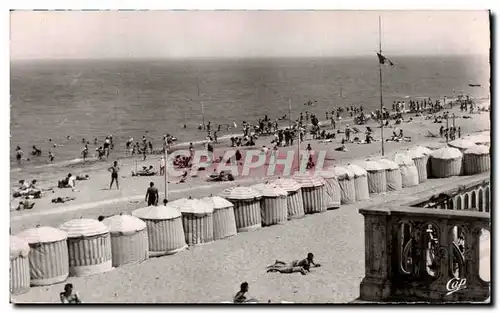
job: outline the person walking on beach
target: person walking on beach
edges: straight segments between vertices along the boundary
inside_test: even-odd
[[[165,173],[165,159],[163,155],[160,160],[160,175],[164,175]]]
[[[118,161],[114,161],[113,166],[108,169],[111,173],[111,180],[109,189],[111,190],[112,189],[112,185],[116,180],[116,186],[118,191],[119,187],[118,176],[119,169],[120,171],[120,166],[118,165]]]
[[[77,293],[73,293],[73,284],[69,283],[65,285],[64,290],[64,291],[60,293],[60,299],[61,303],[66,304],[81,304],[82,302],[78,294]]]
[[[155,207],[158,203],[159,196],[158,193],[158,189],[155,187],[153,182],[150,182],[150,186],[147,190],[147,192],[145,198],[145,202],[147,202],[147,205],[150,206],[154,205]]]
[[[88,155],[88,147],[86,143],[83,150],[82,149],[82,153],[83,161],[85,162]]]
[[[22,157],[24,153],[20,147],[21,146],[17,146],[15,152],[16,150],[16,159],[18,164],[21,164]]]

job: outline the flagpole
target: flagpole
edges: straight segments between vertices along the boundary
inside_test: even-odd
[[[288,114],[289,124],[289,128],[291,128],[291,100],[290,98],[288,102],[289,102]]]
[[[169,145],[165,146],[164,159],[165,157],[164,168],[164,177],[165,191],[164,189],[165,194],[165,198],[168,202],[168,146]]]
[[[380,87],[379,85],[380,91],[380,102],[381,122],[381,151],[383,157],[384,155],[384,141],[383,130],[384,126],[383,111],[383,101],[382,80],[382,73],[381,62],[379,61],[379,79]],[[380,55],[382,55],[381,34],[381,18],[379,15],[379,51]]]

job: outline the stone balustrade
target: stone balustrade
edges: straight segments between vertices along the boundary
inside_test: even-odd
[[[449,186],[414,195],[403,200],[359,210],[365,220],[365,275],[360,287],[360,301],[427,301],[431,302],[484,301],[490,297],[490,283],[483,276],[489,276],[489,254],[481,260],[481,255],[489,251],[489,236],[485,235],[490,231],[489,196],[489,176],[480,175],[471,178],[467,185]],[[463,205],[460,210],[455,203],[460,201],[470,201],[469,206]],[[437,199],[434,194],[446,194],[449,198],[442,196]],[[453,287],[459,286],[462,281],[461,289],[453,292]],[[482,190],[483,203],[476,197],[481,197]],[[471,197],[475,197],[476,201],[472,202]]]

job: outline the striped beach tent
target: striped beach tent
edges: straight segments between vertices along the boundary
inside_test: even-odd
[[[30,246],[30,252],[29,259],[30,265],[31,285],[38,286],[51,285],[65,281],[69,275],[69,268],[67,235],[64,231],[50,227],[43,227],[37,226],[37,227],[26,230],[16,235],[26,241]]]
[[[417,147],[407,150],[406,153],[413,161],[417,169],[419,181],[419,183],[426,182],[431,173],[430,168],[431,170],[429,157],[431,153],[431,150],[421,146],[417,146]]]
[[[339,183],[337,179],[336,173],[332,170],[324,169],[326,170],[319,170],[315,171],[315,175],[321,177],[325,182],[325,189],[324,187],[325,194],[325,198],[327,209],[336,209],[340,207],[341,203],[341,191]]]
[[[369,199],[368,176],[367,171],[358,165],[349,163],[346,169],[354,174],[354,183],[355,187],[356,201],[361,201]]]
[[[397,152],[392,155],[392,160],[397,163],[401,171],[402,183],[403,188],[406,188],[416,186],[419,184],[419,177],[418,170],[415,165],[415,163],[412,158],[407,154],[403,152]]]
[[[129,215],[120,214],[106,218],[101,222],[109,228],[111,238],[112,256],[112,261],[113,267],[117,267],[128,264],[141,262],[149,258],[149,243],[148,239],[147,226],[145,222],[136,217]]]
[[[262,195],[261,202],[261,217],[263,226],[269,226],[277,224],[285,224],[287,220],[288,211],[287,206],[287,199],[288,193],[283,189],[275,184],[269,183],[261,184],[252,185],[251,188],[255,189]]]
[[[301,186],[303,200],[304,206],[304,211],[306,214],[319,213],[326,211],[325,192],[324,190],[325,186],[325,182],[322,178],[312,175],[308,173],[302,173],[296,172],[293,177]]]
[[[65,231],[68,237],[67,239],[69,259],[69,274],[72,276],[86,276],[105,272],[112,269],[112,251],[109,231],[108,227],[101,222],[94,219],[85,219],[81,218],[68,221],[59,226],[59,230]]]
[[[368,174],[368,185],[370,193],[382,193],[387,191],[386,170],[386,166],[382,163],[378,162],[374,160],[367,159],[366,161],[360,162],[357,164],[366,170]]]
[[[279,178],[271,182],[279,186],[284,190],[287,191],[288,196],[287,197],[287,215],[288,219],[294,219],[301,218],[305,216],[302,194],[301,189],[301,185],[296,181],[290,178]]]
[[[328,169],[331,170],[335,173],[341,190],[341,204],[350,204],[356,202],[356,194],[354,180],[354,173],[341,166],[333,166]]]
[[[19,295],[28,292],[30,288],[30,277],[29,256],[30,248],[28,242],[18,237],[14,236],[10,236],[10,293],[14,295]]]
[[[182,214],[177,208],[168,206],[168,203],[167,206],[163,205],[157,206],[150,206],[133,210],[131,214],[145,222],[147,226],[149,251],[149,256],[154,257],[174,254],[187,248],[182,220]]]
[[[213,207],[209,205],[209,204],[198,199],[193,199],[189,198],[183,202],[178,201],[176,205],[175,201],[166,205],[169,207],[174,207],[180,211],[182,215],[183,227],[186,241],[188,245],[204,244],[213,241],[214,232],[213,225]]]
[[[490,152],[490,148],[484,145],[476,145],[476,146],[468,149],[463,153],[464,163],[463,161],[464,167],[464,171],[465,175],[473,175],[478,173],[490,171],[490,165],[491,159]]]
[[[229,201],[221,197],[217,196],[212,196],[208,197],[205,197],[199,200],[203,201],[212,207],[214,211],[213,218],[214,240],[218,240],[233,236],[237,234],[235,217],[233,204]]]
[[[462,171],[462,162],[463,154],[459,150],[455,148],[447,147],[432,152],[430,157],[431,159],[432,176],[438,178],[443,178],[460,175]]]
[[[223,190],[219,195],[224,198],[233,203],[236,222],[236,227],[238,232],[244,232],[256,230],[262,227],[261,211],[260,204],[261,194],[257,191],[249,187],[238,186]]]
[[[380,162],[384,165],[386,166],[386,174],[387,190],[388,192],[393,191],[397,191],[402,189],[402,177],[400,169],[398,164],[391,160],[384,158],[377,160]]]

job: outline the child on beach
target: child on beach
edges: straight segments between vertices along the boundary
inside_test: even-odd
[[[240,286],[240,290],[233,298],[233,302],[237,304],[241,303],[258,302],[256,299],[250,298],[252,299],[247,299],[246,294],[249,290],[249,285],[247,282],[243,282]]]
[[[78,304],[82,303],[78,294],[77,293],[73,293],[73,284],[69,283],[65,285],[64,290],[64,291],[60,293],[60,297],[61,303],[66,304]]]
[[[120,166],[118,165],[118,161],[114,161],[113,166],[108,169],[111,173],[111,180],[109,189],[111,190],[112,189],[112,185],[116,180],[116,186],[118,191],[119,187],[118,176],[119,169],[120,171]]]

